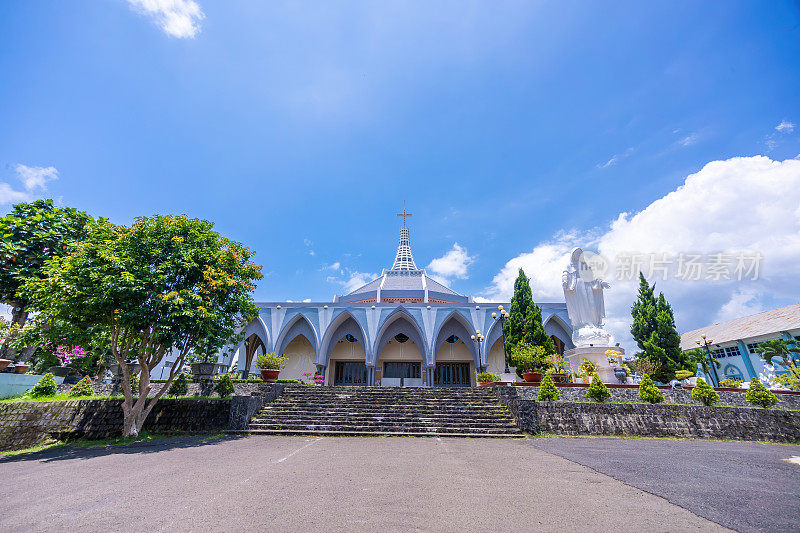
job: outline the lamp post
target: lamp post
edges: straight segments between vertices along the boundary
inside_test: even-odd
[[[479,368],[482,373],[485,367],[482,363],[481,347],[481,343],[485,338],[480,332],[480,330],[476,330],[475,334],[471,335],[471,339],[475,341],[477,340],[479,360]]]
[[[503,305],[499,305],[498,309],[500,312],[501,329],[502,333],[503,346],[504,354],[505,368],[504,373],[509,375],[510,371],[507,352],[505,342],[504,321],[509,315],[507,311],[505,311]],[[497,318],[497,313],[493,312],[492,317],[495,321]]]
[[[716,362],[713,357],[709,348],[709,345],[713,344],[713,340],[708,339],[705,334],[701,335],[702,343],[701,340],[696,340],[696,344],[700,345],[704,347],[709,358],[710,362],[711,369],[713,374],[713,378],[712,378],[715,382],[715,386],[719,387],[719,377],[716,370]]]

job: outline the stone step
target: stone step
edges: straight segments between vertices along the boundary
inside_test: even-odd
[[[261,435],[308,436],[385,436],[408,437],[432,437],[465,438],[524,438],[523,433],[451,433],[429,432],[414,432],[410,431],[390,432],[361,431],[347,430],[289,430],[271,429],[249,430],[228,430],[227,433],[236,434]]]
[[[338,420],[365,419],[420,420],[418,419],[461,422],[472,421],[482,421],[484,422],[495,421],[503,422],[514,419],[509,415],[487,415],[480,413],[468,416],[435,415],[397,414],[383,413],[379,414],[361,413],[326,413],[322,412],[288,413],[278,411],[276,412],[259,412],[256,417],[259,419],[315,419]]]
[[[494,427],[490,428],[471,426],[453,427],[413,425],[403,426],[394,426],[390,425],[378,426],[361,425],[357,424],[345,425],[311,424],[255,424],[250,426],[251,431],[256,430],[285,430],[304,431],[308,430],[317,431],[351,431],[381,433],[386,432],[396,432],[454,434],[464,433],[479,434],[494,434],[515,435],[520,434],[519,428],[513,427]]]
[[[343,421],[313,420],[300,421],[261,420],[251,422],[250,427],[255,429],[284,428],[303,428],[315,426],[325,426],[326,428],[358,426],[362,428],[377,428],[383,430],[390,428],[437,428],[443,430],[461,431],[465,428],[471,428],[483,430],[499,430],[516,429],[516,425],[511,422],[500,424],[495,422],[485,423],[476,422],[462,423],[447,423],[421,420],[411,421],[378,420],[368,421],[361,420]]]

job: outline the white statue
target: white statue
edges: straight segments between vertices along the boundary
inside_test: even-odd
[[[605,315],[603,295],[603,289],[611,286],[597,277],[587,262],[581,247],[572,251],[570,264],[562,276],[562,284],[568,312],[573,328],[573,341],[576,347],[593,345],[598,346],[609,346],[612,337],[602,328]]]

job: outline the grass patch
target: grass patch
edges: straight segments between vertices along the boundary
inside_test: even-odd
[[[85,400],[121,400],[125,398],[121,395],[116,395],[112,396],[108,395],[78,396],[69,396],[68,393],[60,393],[53,396],[43,397],[33,397],[28,395],[24,395],[0,400],[0,404],[5,403],[30,402],[62,401]],[[205,400],[230,400],[230,396],[225,397],[213,396],[187,395],[185,396],[163,396],[159,399],[182,399]]]

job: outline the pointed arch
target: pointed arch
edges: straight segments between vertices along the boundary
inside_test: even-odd
[[[316,354],[318,353],[319,341],[317,333],[307,318],[302,313],[298,313],[283,327],[276,340],[275,345],[275,354],[282,354],[290,342],[300,335],[304,336],[312,346]]]
[[[572,329],[567,325],[563,318],[556,314],[552,314],[547,320],[544,325],[545,331],[547,335],[556,337],[563,342],[565,349],[570,349],[574,347],[571,336]]]
[[[365,353],[365,358],[369,360],[369,344],[365,329],[350,311],[345,310],[334,318],[323,336],[317,360],[317,364],[327,366],[332,352],[337,342],[347,335],[352,335],[361,346]]]
[[[374,367],[377,363],[381,352],[388,342],[397,335],[401,333],[407,336],[418,348],[422,355],[423,362],[428,360],[427,354],[428,349],[424,341],[425,337],[422,328],[416,319],[402,305],[387,316],[379,330],[375,342],[368,365]]]
[[[253,360],[254,355],[260,346],[266,353],[271,342],[271,338],[264,322],[260,316],[256,316],[242,328],[239,334],[241,339],[237,345],[228,345],[230,350],[225,349],[222,353],[231,353],[231,358],[228,364],[229,368],[233,363],[233,360],[236,354],[240,349],[244,348],[244,361],[239,361],[239,370],[245,378],[249,373]]]
[[[431,353],[431,359],[428,363],[429,366],[434,364],[440,348],[450,336],[454,335],[463,341],[472,356],[476,368],[480,368],[482,363],[477,344],[471,337],[476,330],[470,320],[457,310],[452,310],[442,322],[435,337],[435,341]]]

